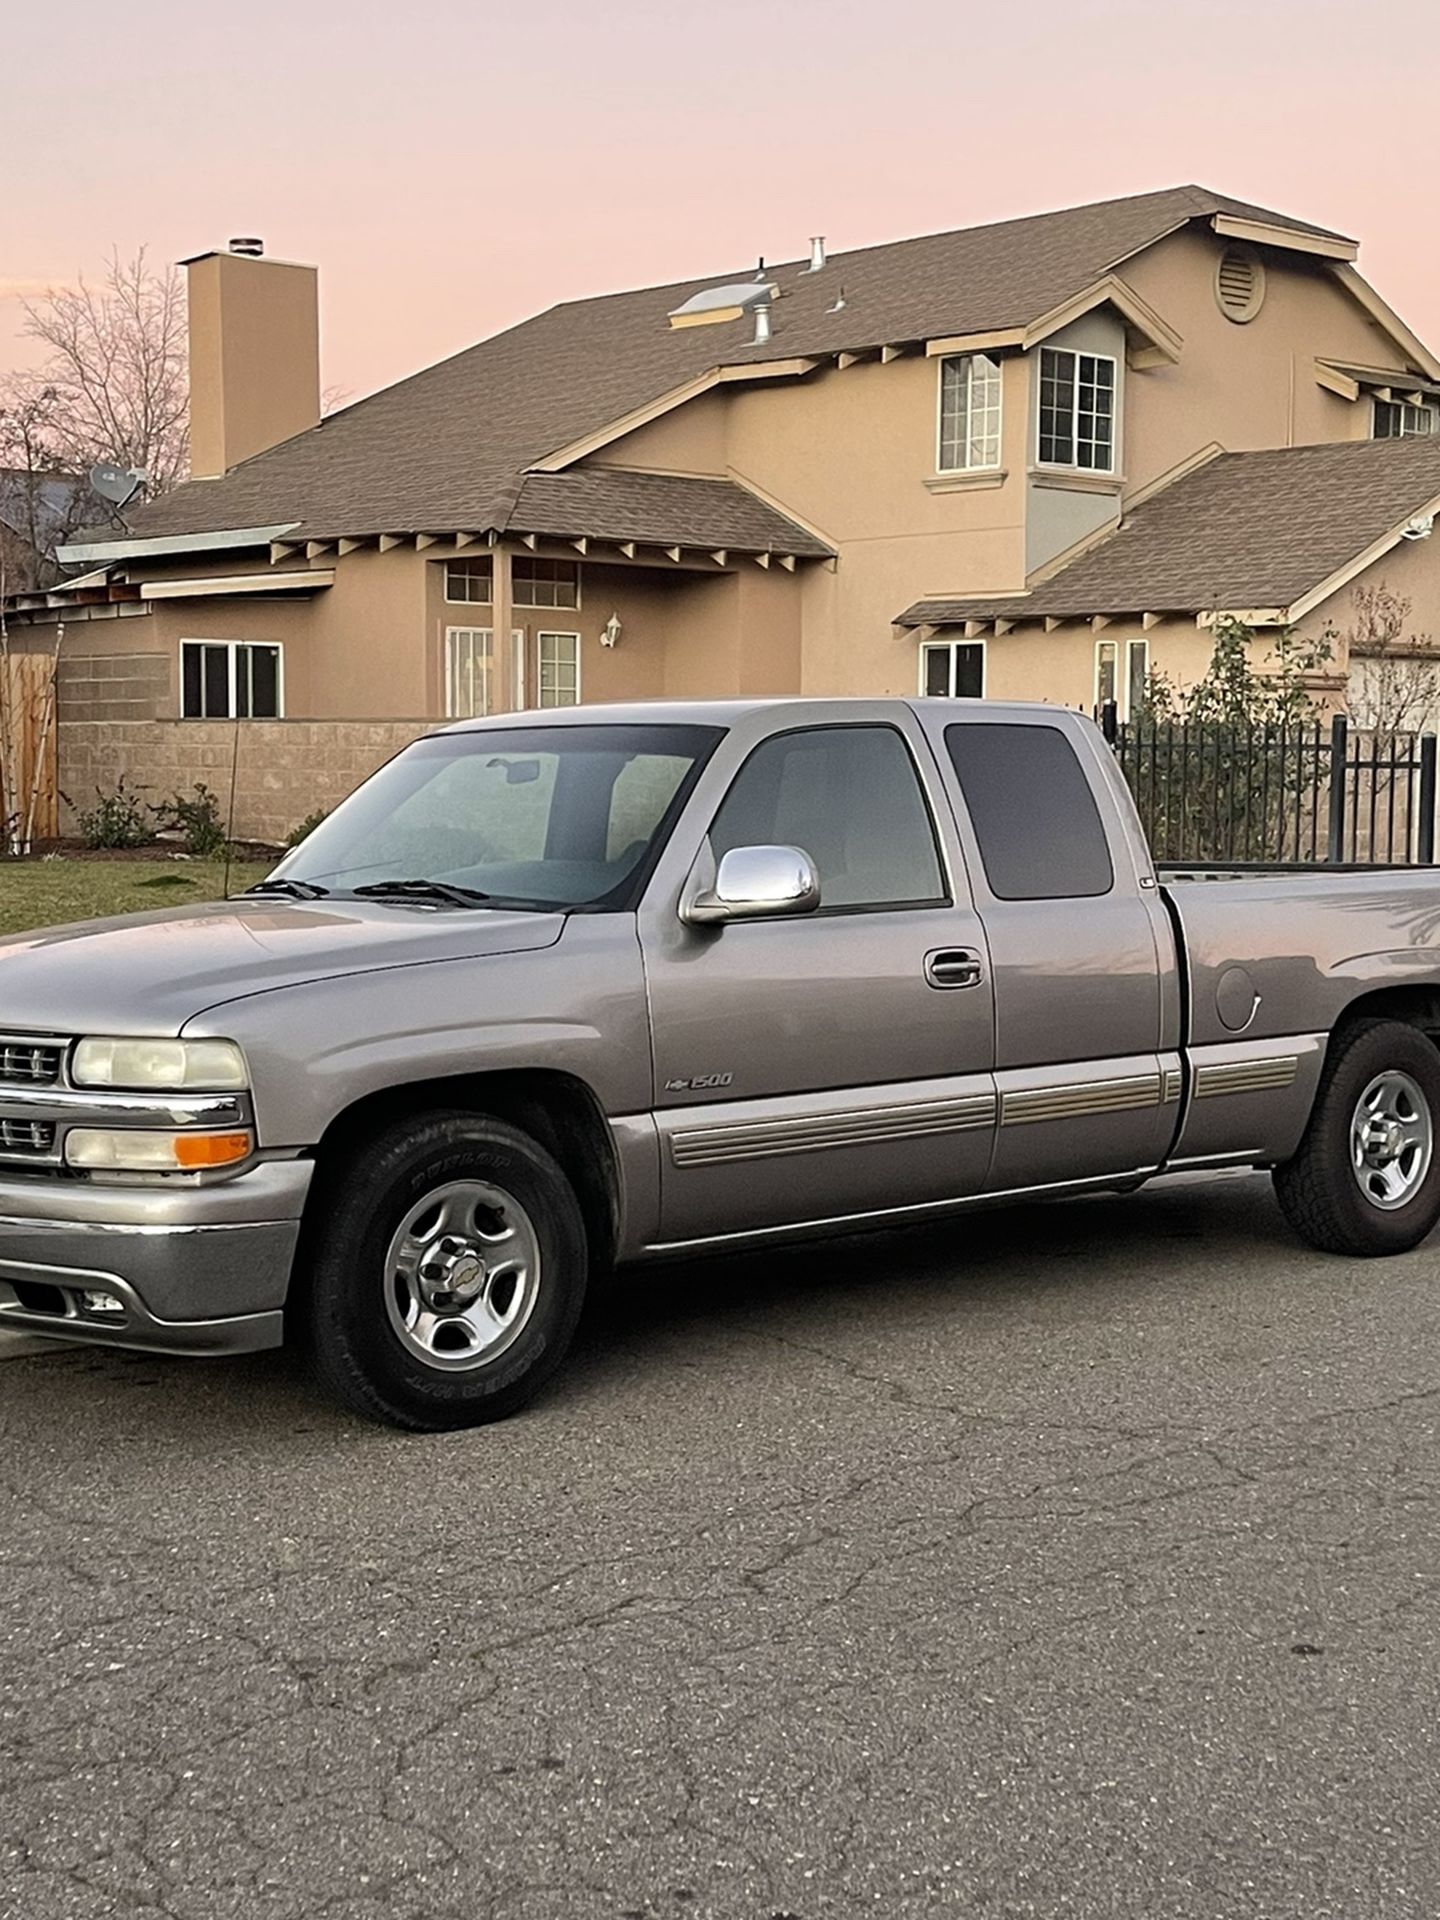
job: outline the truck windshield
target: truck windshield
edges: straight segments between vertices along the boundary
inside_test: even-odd
[[[689,791],[721,735],[718,729],[697,726],[557,724],[445,734],[416,742],[370,778],[281,863],[266,890],[313,888],[425,905],[625,910],[633,905]]]

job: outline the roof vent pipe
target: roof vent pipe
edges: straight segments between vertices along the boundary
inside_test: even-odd
[[[763,301],[756,304],[754,309],[755,317],[754,345],[768,344],[771,338],[771,309],[768,301]]]
[[[813,236],[810,241],[811,252],[808,272],[815,273],[821,271],[826,263],[825,236]]]
[[[231,237],[228,243],[228,250],[231,254],[254,258],[264,257],[264,241],[256,236]]]

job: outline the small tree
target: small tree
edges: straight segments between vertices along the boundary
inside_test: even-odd
[[[1313,678],[1332,658],[1328,635],[1314,641],[1288,627],[1260,636],[1247,623],[1227,617],[1215,623],[1212,655],[1204,677],[1185,689],[1161,671],[1151,674],[1142,711],[1133,718],[1120,754],[1157,857],[1170,860],[1276,859],[1314,856],[1322,746]]]

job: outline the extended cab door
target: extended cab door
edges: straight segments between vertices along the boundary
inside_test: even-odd
[[[977,1193],[985,1183],[994,1130],[993,1003],[988,956],[935,761],[909,708],[847,702],[809,706],[795,723],[774,707],[742,719],[708,765],[642,905],[640,930],[651,1016],[660,1161],[662,1242],[677,1242],[920,1205]],[[693,927],[680,918],[681,894],[733,847],[799,846],[818,868],[822,904],[808,915]]]
[[[994,975],[999,1126],[988,1186],[994,1192],[1152,1170],[1164,1159],[1174,1135],[1181,1094],[1178,972],[1172,934],[1133,807],[1098,731],[1065,710],[959,708],[926,702],[919,711],[955,782],[954,796]]]

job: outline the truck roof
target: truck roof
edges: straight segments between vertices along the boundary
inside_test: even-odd
[[[782,712],[796,720],[834,721],[859,708],[871,712],[905,709],[916,711],[950,712],[982,709],[988,714],[1045,712],[1055,716],[1074,716],[1072,709],[1048,703],[947,698],[908,698],[897,696],[778,696],[727,700],[651,700],[620,703],[600,703],[541,710],[513,712],[460,721],[434,731],[447,733],[512,729],[516,727],[600,725],[705,725],[731,727],[741,720],[768,711]]]

